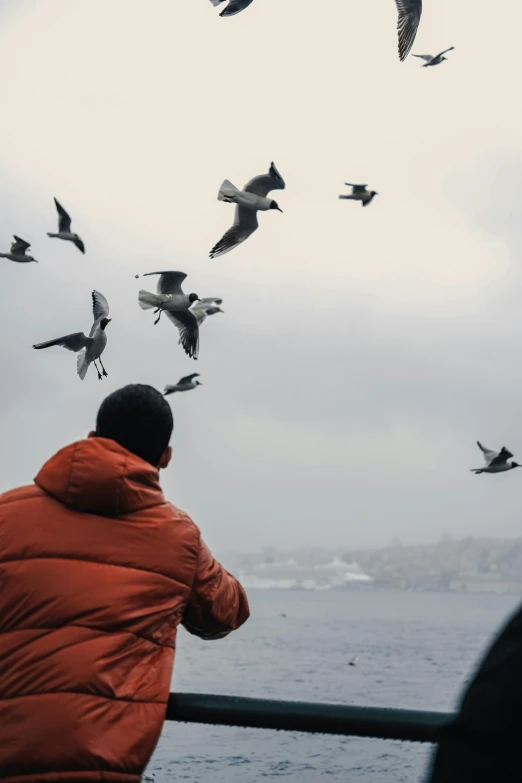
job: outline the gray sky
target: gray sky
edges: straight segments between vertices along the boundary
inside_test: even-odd
[[[76,0],[4,3],[0,36],[0,102],[0,241],[6,249],[14,232],[31,241],[40,265],[1,264],[1,285],[0,491],[31,480],[43,461],[58,448],[88,432],[102,397],[125,383],[142,381],[159,387],[199,370],[204,387],[171,398],[176,422],[175,459],[162,481],[169,497],[192,515],[215,550],[299,545],[350,546],[435,540],[442,534],[519,536],[522,473],[474,477],[467,469],[482,464],[476,438],[493,448],[507,445],[522,462],[521,401],[522,302],[520,187],[522,172],[522,118],[516,80],[522,11],[518,0],[504,0],[501,34],[491,35],[491,6],[475,0],[427,1],[414,51],[435,53],[454,44],[450,60],[438,68],[422,69],[414,57],[400,65],[396,55],[396,12],[393,0],[329,0],[324,9],[303,0],[257,0],[239,16],[221,20],[207,0]],[[153,328],[151,315],[138,309],[136,273],[172,268],[188,272],[186,291],[223,296],[225,313],[203,324],[199,362],[186,358],[168,321]],[[262,214],[260,230],[238,250],[212,261],[207,253],[232,222],[233,208],[215,200],[224,177],[241,186],[273,159],[288,184],[276,197],[284,213]],[[58,348],[36,354],[31,344],[91,326],[91,288],[95,287],[108,297],[112,315],[104,361],[110,377],[101,384],[92,369],[83,384],[75,374],[76,357]],[[85,258],[69,244],[48,240],[44,232],[55,230],[54,194],[66,206],[88,249]],[[336,199],[345,181],[366,182],[380,193],[368,208]]]

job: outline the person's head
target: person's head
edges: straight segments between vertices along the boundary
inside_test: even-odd
[[[101,437],[111,439],[157,468],[166,468],[171,458],[172,450],[169,444],[174,425],[171,409],[161,393],[151,386],[139,384],[130,384],[112,393],[103,401],[98,411],[95,431],[89,432],[89,437]]]

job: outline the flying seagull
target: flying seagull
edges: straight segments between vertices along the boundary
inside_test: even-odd
[[[514,461],[508,462],[509,459],[513,457],[513,454],[504,447],[498,452],[493,451],[484,447],[478,440],[477,443],[478,446],[484,455],[486,466],[481,468],[471,469],[475,474],[488,473],[496,473],[503,472],[522,466]]]
[[[395,0],[398,13],[398,21],[397,25],[398,35],[398,45],[399,57],[401,61],[405,60],[411,49],[414,42],[420,21],[422,10],[422,0]]]
[[[375,191],[367,191],[367,185],[358,185],[350,183],[345,183],[345,185],[352,187],[352,194],[339,195],[339,199],[354,200],[360,201],[363,207],[367,206],[378,193]]]
[[[87,338],[82,331],[32,346],[36,349],[41,349],[53,346],[60,346],[74,352],[80,352],[77,361],[77,372],[81,380],[85,378],[89,365],[93,362],[98,374],[99,380],[108,375],[101,361],[101,356],[107,344],[106,326],[112,319],[108,318],[109,312],[109,304],[103,295],[94,289],[92,295],[94,322]],[[99,361],[104,376],[95,362]]]
[[[59,217],[58,226],[58,233],[54,233],[48,232],[47,235],[52,238],[59,238],[63,240],[70,241],[83,253],[85,253],[85,246],[78,234],[71,232],[71,218],[55,197],[54,200]]]
[[[348,664],[348,665],[352,666],[356,666],[359,659],[359,657],[358,656],[354,656],[350,661]]]
[[[285,183],[272,161],[268,174],[256,176],[248,182],[242,190],[237,189],[228,179],[223,182],[218,193],[218,200],[237,204],[233,225],[210,252],[210,258],[214,258],[230,251],[244,241],[258,228],[257,210],[266,211],[272,209],[282,211],[275,200],[267,198],[268,193],[273,190],[285,190]]]
[[[199,327],[207,317],[218,313],[224,313],[224,311],[218,306],[208,304],[204,304],[204,300],[199,301],[201,302],[196,302],[189,310],[194,313],[198,322]]]
[[[170,271],[146,273],[142,276],[159,275],[156,295],[140,289],[138,300],[143,310],[155,308],[154,313],[158,313],[158,317],[154,323],[159,323],[162,312],[166,312],[167,316],[179,330],[181,343],[188,356],[197,359],[199,347],[199,333],[198,320],[195,314],[189,309],[193,303],[199,301],[198,295],[194,293],[187,295],[183,293],[181,286],[187,275],[181,272]]]
[[[239,13],[246,8],[251,4],[253,0],[229,0],[228,5],[220,12],[220,17],[226,17],[235,15]],[[219,6],[223,2],[226,0],[211,0],[213,6],[215,7]]]
[[[199,373],[193,373],[193,374],[183,377],[174,385],[167,385],[164,390],[164,396],[177,392],[182,392],[194,389],[199,385],[204,385],[196,379],[199,375]]]
[[[37,262],[36,259],[26,254],[31,245],[21,238],[14,235],[14,242],[11,244],[10,253],[0,253],[0,257],[5,258],[18,263]]]
[[[428,55],[419,55],[413,54],[412,56],[425,60],[425,64],[420,67],[428,67],[438,65],[449,58],[444,57],[443,55],[450,51],[451,51],[455,48],[453,46],[445,50],[434,56]]]

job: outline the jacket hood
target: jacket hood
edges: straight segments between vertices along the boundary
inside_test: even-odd
[[[45,463],[35,479],[36,485],[62,503],[81,511],[110,516],[117,516],[133,512],[165,502],[159,483],[159,474],[157,469],[112,440],[96,437],[79,441],[63,448]]]

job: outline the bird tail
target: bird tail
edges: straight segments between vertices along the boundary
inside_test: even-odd
[[[338,198],[341,199],[346,199],[351,200],[349,199],[354,199],[354,196],[351,194],[347,194],[343,195],[339,195]]]
[[[84,380],[89,366],[89,363],[86,358],[86,353],[83,349],[79,354],[77,358],[77,372],[81,380]]]
[[[221,201],[229,202],[235,198],[240,191],[228,180],[224,180],[219,190],[218,195],[218,200]]]
[[[149,292],[144,290],[139,291],[138,301],[141,308],[145,310],[155,308],[161,307],[161,305],[168,301],[167,297]]]
[[[164,396],[166,396],[172,393],[174,393],[176,392],[176,388],[175,387],[171,385],[167,385],[164,390]]]
[[[470,472],[473,472],[475,474],[479,474],[485,471],[481,468],[477,469],[470,469]]]
[[[47,232],[47,236],[51,238],[56,238],[58,235],[55,233]]]

